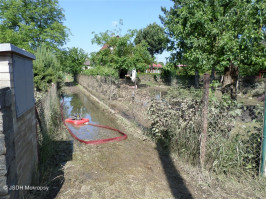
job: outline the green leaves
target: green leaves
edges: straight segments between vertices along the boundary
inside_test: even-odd
[[[0,43],[11,43],[27,50],[31,52],[36,51],[37,47],[41,46],[41,44],[45,44],[55,50],[59,47],[65,44],[66,39],[68,36],[68,31],[67,27],[63,25],[64,17],[63,10],[59,7],[58,0],[0,0]]]
[[[63,66],[62,71],[69,73],[70,73],[75,76],[81,72],[85,62],[87,60],[88,56],[86,52],[82,49],[76,47],[72,47],[65,50],[61,50],[63,51],[59,52],[58,57],[60,58],[60,62],[62,66]]]
[[[265,28],[266,21],[265,8],[265,1],[251,1],[233,0],[229,1],[219,0],[205,0],[201,1],[195,0],[180,0],[174,2],[174,6],[168,10],[161,8],[165,16],[160,16],[163,23],[171,40],[169,49],[173,51],[172,61],[176,63],[188,64],[202,72],[210,71],[213,66],[219,71],[223,71],[225,67],[229,66],[230,62],[237,66],[242,74],[255,74],[261,69],[266,69],[265,61],[266,57],[265,47],[262,42],[265,38],[265,34],[262,29]]]
[[[156,54],[161,54],[166,48],[168,43],[168,39],[165,34],[164,32],[164,28],[161,27],[155,23],[148,25],[147,27],[138,31],[136,37],[134,41],[136,44],[140,44],[142,42],[146,42],[147,44],[147,49],[150,53],[152,57]]]
[[[60,71],[60,64],[56,57],[51,50],[50,50],[44,45],[38,48],[37,49],[35,56],[36,54],[36,59],[33,63],[34,79],[35,88],[40,91],[46,91],[51,83],[58,83],[62,82],[63,75]]]
[[[108,31],[99,34],[95,34],[94,38],[91,42],[104,46],[99,52],[90,54],[90,59],[94,67],[95,66],[102,66],[105,68],[116,69],[117,73],[123,70],[136,69],[142,71],[146,69],[149,64],[153,62],[153,60],[151,56],[147,50],[147,44],[143,42],[134,46],[133,39],[136,31],[129,31],[129,32],[123,36],[115,36],[115,32]],[[114,74],[113,73],[112,69],[110,74]]]

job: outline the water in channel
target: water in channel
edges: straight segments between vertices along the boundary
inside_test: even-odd
[[[112,118],[109,114],[107,114],[90,100],[89,98],[81,93],[77,94],[69,94],[64,96],[64,106],[63,104],[64,112],[64,118],[71,118],[76,115],[82,118],[88,118],[92,124],[99,124],[109,126],[114,128],[118,128],[117,124]],[[95,127],[88,125],[80,125],[82,126],[72,125],[67,123],[67,125],[72,132],[79,138],[83,140],[94,140],[103,139],[121,136],[118,132],[112,131],[107,129]]]

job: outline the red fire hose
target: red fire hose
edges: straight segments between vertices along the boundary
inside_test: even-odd
[[[83,140],[79,138],[70,130],[66,124],[65,120],[64,119],[63,111],[64,97],[63,100],[60,106],[61,108],[61,114],[62,120],[66,128],[74,139],[75,139],[82,143],[89,144],[101,144],[114,141],[119,141],[127,139],[127,135],[121,131],[119,130],[108,126],[95,124],[89,123],[84,124],[84,125],[88,125],[97,127],[111,130],[115,131],[121,134],[122,136],[111,138],[96,140]]]

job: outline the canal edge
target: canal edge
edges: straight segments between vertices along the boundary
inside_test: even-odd
[[[106,104],[100,100],[95,96],[92,94],[85,88],[81,85],[79,84],[77,85],[82,92],[90,98],[91,98],[96,102],[104,109],[108,111],[117,118],[117,119],[121,125],[122,126],[130,129],[129,133],[126,134],[129,136],[133,136],[138,138],[144,141],[149,142],[152,144],[154,144],[154,142],[148,136],[144,135],[144,132],[135,124],[127,119],[111,108]]]

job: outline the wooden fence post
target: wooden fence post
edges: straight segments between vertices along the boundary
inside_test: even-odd
[[[202,122],[203,122],[201,138],[200,147],[200,160],[201,168],[204,168],[205,163],[206,151],[207,129],[208,131],[208,107],[209,91],[210,79],[210,75],[208,74],[204,74],[204,88],[203,101],[202,118]]]

